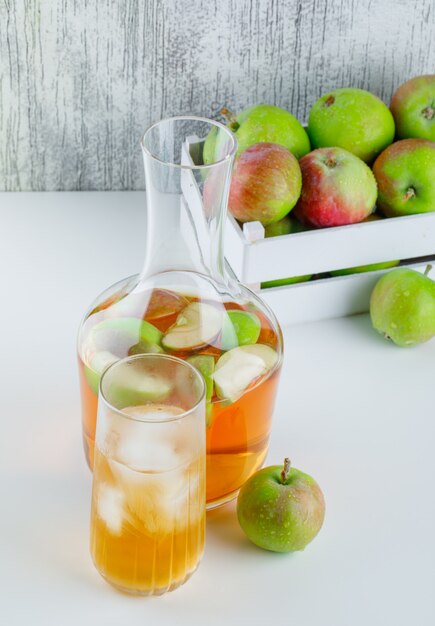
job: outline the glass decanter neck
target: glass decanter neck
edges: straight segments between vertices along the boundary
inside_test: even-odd
[[[172,143],[176,143],[179,157],[176,163],[166,162],[144,147],[144,158],[147,208],[145,261],[141,279],[161,272],[186,270],[208,275],[218,282],[227,282],[223,252],[223,234],[227,211],[227,203],[233,157],[233,151],[226,157],[208,165],[203,164],[204,145],[207,137],[191,134],[185,137],[181,131],[182,142],[174,134],[174,127],[168,132],[159,133],[157,139],[159,154],[169,150],[167,144],[171,143],[170,151],[173,156],[174,149]],[[224,126],[227,143],[232,135]],[[193,118],[180,118],[191,123]],[[204,126],[204,119],[199,123]]]

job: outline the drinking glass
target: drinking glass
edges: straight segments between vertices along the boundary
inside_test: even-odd
[[[144,595],[159,595],[172,590],[185,582],[197,568],[203,552],[205,529],[205,385],[202,377],[192,365],[173,356],[158,354],[140,354],[117,361],[105,371],[100,381],[91,513],[91,552],[96,568],[107,581],[122,591]]]

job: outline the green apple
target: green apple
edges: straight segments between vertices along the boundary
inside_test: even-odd
[[[163,349],[160,345],[156,344],[151,344],[148,342],[143,341],[140,341],[129,348],[128,352],[128,356],[139,355],[137,354],[158,353],[164,353]]]
[[[209,165],[221,160],[225,156],[229,153],[229,139],[227,131],[223,130],[215,125],[209,132],[203,145],[202,160],[205,165]],[[229,125],[229,126],[231,130],[231,125]]]
[[[412,269],[400,268],[392,271],[384,275],[377,283],[372,293],[370,303],[370,312],[373,328],[401,347],[409,346],[425,342],[432,338],[435,334],[435,283],[426,275],[432,266],[428,266],[424,275]]]
[[[203,164],[208,165],[215,163],[217,159],[216,158],[217,151],[216,144],[218,136],[218,127],[214,126],[209,132],[205,140],[203,147]]]
[[[214,384],[213,379],[213,373],[215,368],[215,364],[214,357],[210,355],[199,354],[188,358],[187,361],[197,369],[202,375],[204,379],[206,387],[206,401],[209,402],[213,395]]]
[[[331,276],[342,276],[354,274],[358,273],[362,273],[387,269],[397,266],[401,261],[396,260],[394,261],[384,262],[373,264],[366,265],[347,268],[330,272]]]
[[[387,148],[376,160],[372,168],[378,184],[378,195],[377,204],[379,208],[386,216],[390,217],[430,212],[435,211],[435,143],[422,139],[406,139],[397,142]]]
[[[119,409],[146,404],[150,402],[156,402],[167,397],[172,390],[172,383],[166,378],[155,373],[141,370],[140,366],[137,365],[133,362],[125,364],[115,365],[115,370],[112,375],[112,370],[108,370],[102,380],[102,387],[107,401],[113,406]]]
[[[220,332],[222,327],[223,311],[216,307],[207,303],[193,302],[181,311],[177,318],[175,323],[170,327],[163,337],[162,344],[164,348],[173,351],[180,351],[197,349],[212,342]]]
[[[277,106],[265,104],[261,104],[246,109],[236,117],[225,108],[221,111],[229,120],[229,126],[235,133],[238,144],[238,155],[249,147],[258,143],[276,143],[285,147],[298,159],[310,151],[310,144],[308,136],[300,122],[289,112]],[[212,149],[210,147],[206,149],[206,154],[210,154]]]
[[[264,344],[253,344],[236,347],[224,353],[217,362],[213,376],[215,384],[216,393],[219,398],[235,402],[250,385],[273,369],[278,359],[276,351],[269,346]]]
[[[380,152],[390,144],[394,138],[395,129],[393,116],[388,108],[379,98],[367,91],[354,88],[341,88],[327,93],[317,100],[310,111],[308,125],[308,132],[313,148],[330,147],[342,147],[367,162],[372,162]]]
[[[109,351],[99,351],[94,354],[89,364],[84,366],[84,373],[88,383],[95,395],[98,395],[99,389],[99,383],[103,372],[113,363],[120,359]]]
[[[325,509],[324,497],[320,488],[313,478],[297,469],[290,468],[290,461],[286,458],[283,466],[274,466],[265,468],[255,473],[241,488],[237,502],[237,515],[241,527],[249,539],[260,548],[276,552],[289,552],[302,550],[313,540],[320,530],[324,521]]]
[[[92,348],[96,351],[109,351],[121,357],[127,355],[129,349],[134,345],[139,342],[148,347],[150,352],[157,351],[154,346],[161,346],[162,332],[150,323],[138,318],[126,317],[124,318],[108,318],[95,325],[91,330],[87,341]]]
[[[309,281],[312,277],[312,275],[301,275],[303,276],[293,277],[268,281],[261,282],[261,288],[264,289],[282,286],[293,284],[296,284]]]
[[[297,233],[302,232],[308,230],[308,227],[304,225],[289,215],[287,215],[277,222],[272,223],[265,226],[265,236],[266,238],[285,235],[293,233]]]
[[[259,317],[255,314],[248,311],[240,310],[227,310],[227,315],[224,315],[224,319],[221,338],[221,349],[225,351],[242,345],[255,344],[259,337],[261,330],[261,323]]]
[[[99,383],[102,373],[111,364],[125,356],[138,353],[153,353],[164,352],[161,346],[162,332],[148,322],[138,318],[127,317],[123,318],[108,318],[98,323],[92,327],[85,341],[85,351],[93,355],[84,369],[86,379],[94,393],[98,394]]]
[[[398,139],[413,138],[420,138],[435,141],[435,74],[414,77],[401,85],[394,93],[390,105],[390,109],[394,117],[396,128],[396,135]]]
[[[215,362],[214,357],[210,355],[198,354],[187,359],[187,361],[197,369],[203,376],[206,388],[206,427],[211,426],[213,408],[211,400],[214,392],[214,386],[213,375],[215,367]]]

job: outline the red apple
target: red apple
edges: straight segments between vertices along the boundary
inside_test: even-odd
[[[288,149],[280,145],[271,143],[258,143],[244,150],[237,159],[232,178],[229,197],[229,209],[233,216],[241,222],[260,221],[264,226],[281,220],[285,215],[289,213],[296,203],[301,191],[301,171],[297,160]]]
[[[295,214],[299,220],[306,224],[318,227],[336,226],[360,222],[373,212],[376,200],[377,190],[376,181],[371,170],[361,159],[341,148],[318,148],[302,158],[299,163],[302,171],[302,192],[295,209]]]

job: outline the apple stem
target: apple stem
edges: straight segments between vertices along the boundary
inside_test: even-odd
[[[416,193],[414,188],[413,187],[409,187],[404,195],[404,200],[408,200],[416,196]]]
[[[228,125],[232,131],[236,132],[240,125],[237,121],[236,117],[228,108],[224,107],[220,110],[220,114],[224,116],[228,122]]]
[[[332,94],[330,95],[329,95],[323,103],[323,106],[327,108],[333,104],[334,104],[335,100],[335,98]]]
[[[432,265],[430,264],[428,264],[425,269],[424,274],[425,276],[429,276],[428,275],[432,269]]]
[[[435,116],[435,107],[433,106],[429,106],[422,110],[422,115],[428,120],[432,120]]]
[[[280,475],[282,484],[285,484],[288,478],[291,466],[291,462],[289,458],[286,457],[284,460],[284,465],[283,470],[282,470]]]

